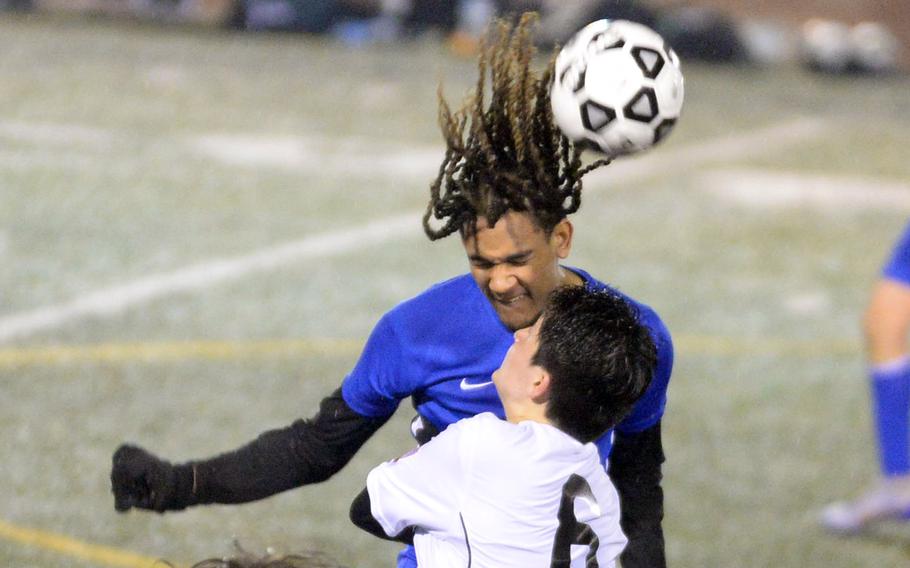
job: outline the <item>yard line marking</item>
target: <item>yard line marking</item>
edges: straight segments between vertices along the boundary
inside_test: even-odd
[[[92,544],[61,535],[33,529],[17,526],[0,519],[0,538],[29,546],[37,547],[106,566],[129,568],[150,568],[154,566],[164,566],[159,559],[144,556],[128,551],[100,545]]]
[[[190,360],[252,360],[284,358],[290,359],[323,355],[328,356],[357,356],[364,344],[363,340],[315,338],[301,339],[198,341],[107,343],[81,345],[58,345],[41,347],[0,349],[0,368],[78,364],[121,364],[134,362],[161,363]],[[717,356],[778,355],[800,357],[861,356],[863,346],[859,340],[835,339],[798,340],[782,338],[754,337],[749,338],[677,334],[673,336],[675,352],[681,356]]]
[[[249,274],[275,269],[303,260],[326,257],[390,241],[418,231],[421,212],[415,211],[371,222],[363,227],[336,231],[269,248],[236,258],[209,261],[168,273],[148,276],[127,284],[107,288],[70,301],[0,318],[0,343],[56,328],[80,318],[113,316],[130,307],[174,294],[204,289],[223,282],[236,280]],[[588,190],[615,186],[617,182],[626,182],[646,178],[673,168],[682,170],[718,160],[730,160],[764,151],[778,151],[787,146],[824,132],[824,122],[810,119],[796,119],[757,130],[710,140],[664,153],[655,153],[623,159],[606,168],[593,172],[591,181],[602,185]]]

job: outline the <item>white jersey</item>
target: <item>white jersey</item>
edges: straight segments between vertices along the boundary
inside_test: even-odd
[[[581,443],[555,427],[531,421],[514,424],[501,420],[488,412],[454,423],[434,439],[408,455],[373,468],[367,479],[372,514],[390,537],[409,526],[417,527],[414,543],[419,568],[550,568],[554,566],[569,568],[612,568],[627,541],[619,526],[619,498],[601,463],[595,445]]]

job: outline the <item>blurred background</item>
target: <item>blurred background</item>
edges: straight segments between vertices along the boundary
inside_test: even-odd
[[[535,8],[543,12],[538,39],[544,55],[589,21],[604,17],[639,20],[660,31],[680,55],[686,79],[686,107],[672,136],[652,150],[621,159],[587,177],[571,261],[657,309],[674,333],[677,357],[664,424],[667,553],[673,567],[910,566],[910,525],[886,522],[864,538],[836,539],[816,528],[816,512],[829,501],[852,495],[875,478],[877,469],[869,419],[860,321],[870,287],[910,211],[910,78],[910,6],[899,0],[620,2],[513,2],[421,0],[0,0],[0,403],[0,564],[10,566],[148,567],[161,557],[179,565],[231,553],[234,538],[251,550],[322,550],[352,568],[392,567],[397,547],[362,534],[347,521],[347,509],[372,467],[411,448],[407,403],[340,474],[326,482],[239,507],[207,507],[169,515],[115,513],[107,479],[113,448],[129,439],[178,462],[231,449],[266,430],[311,414],[351,369],[374,322],[396,303],[468,268],[458,239],[428,243],[419,221],[444,148],[436,125],[437,85],[456,103],[474,83],[477,40],[490,17]]]
[[[568,2],[560,0],[0,0],[0,10],[77,15],[124,20],[180,24],[214,29],[287,31],[330,36],[346,44],[359,46],[405,40],[428,34],[440,36],[456,54],[470,54],[490,17],[535,10],[544,16],[539,38],[542,45],[560,44],[586,23],[600,18],[627,19],[643,23],[665,35],[684,56],[714,61],[778,62],[800,58],[839,73],[842,67],[880,71],[907,66],[907,46],[910,41],[910,10],[902,0],[808,0],[795,6],[784,0],[769,0],[757,3],[744,0],[575,0]],[[859,61],[848,62],[844,50],[852,41]]]

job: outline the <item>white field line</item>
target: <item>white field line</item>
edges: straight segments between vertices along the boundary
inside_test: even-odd
[[[57,328],[80,318],[112,316],[131,307],[176,294],[203,289],[252,274],[275,269],[305,260],[327,257],[372,246],[411,234],[418,235],[420,212],[414,211],[372,222],[362,227],[331,232],[268,248],[235,258],[213,260],[167,273],[153,275],[125,284],[102,289],[70,301],[0,318],[0,343]],[[600,187],[612,187],[617,183],[643,179],[674,168],[681,170],[717,161],[729,161],[748,155],[779,150],[819,134],[824,130],[821,122],[808,120],[797,120],[742,134],[709,141],[664,153],[657,151],[622,160],[592,174],[592,180]]]
[[[698,188],[721,199],[750,208],[778,209],[809,208],[813,210],[854,211],[861,209],[900,210],[910,210],[910,184],[890,180],[865,177],[840,177],[748,169],[723,169],[706,172],[699,177]]]
[[[148,276],[130,283],[99,290],[71,301],[5,317],[0,320],[0,343],[57,327],[83,317],[100,317],[114,315],[130,307],[175,294],[204,289],[220,283],[236,280],[246,275],[271,270],[303,261],[326,257],[371,246],[412,233],[418,234],[419,225],[414,214],[406,214],[374,221],[362,227],[326,233],[257,251],[247,255],[229,259],[218,259],[187,267],[173,272]]]

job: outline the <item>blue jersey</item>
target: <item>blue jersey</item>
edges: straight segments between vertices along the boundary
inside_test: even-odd
[[[495,310],[469,273],[435,285],[419,295],[400,304],[383,316],[371,334],[358,363],[342,384],[342,397],[352,409],[366,417],[389,417],[403,399],[410,397],[417,412],[440,430],[459,420],[489,411],[504,419],[504,412],[492,380],[492,374],[500,365],[513,340],[513,332],[503,325]],[[656,424],[663,414],[673,359],[672,342],[668,331],[656,313],[649,307],[626,297],[639,310],[642,323],[650,330],[657,348],[658,362],[650,387],[631,412],[616,428],[626,433],[640,432]],[[603,462],[608,458],[612,439],[610,432],[596,442]],[[609,288],[582,270],[571,268],[592,289]]]
[[[905,228],[901,236],[895,245],[888,261],[882,271],[882,275],[886,278],[896,281],[905,285],[910,286],[910,223]]]

